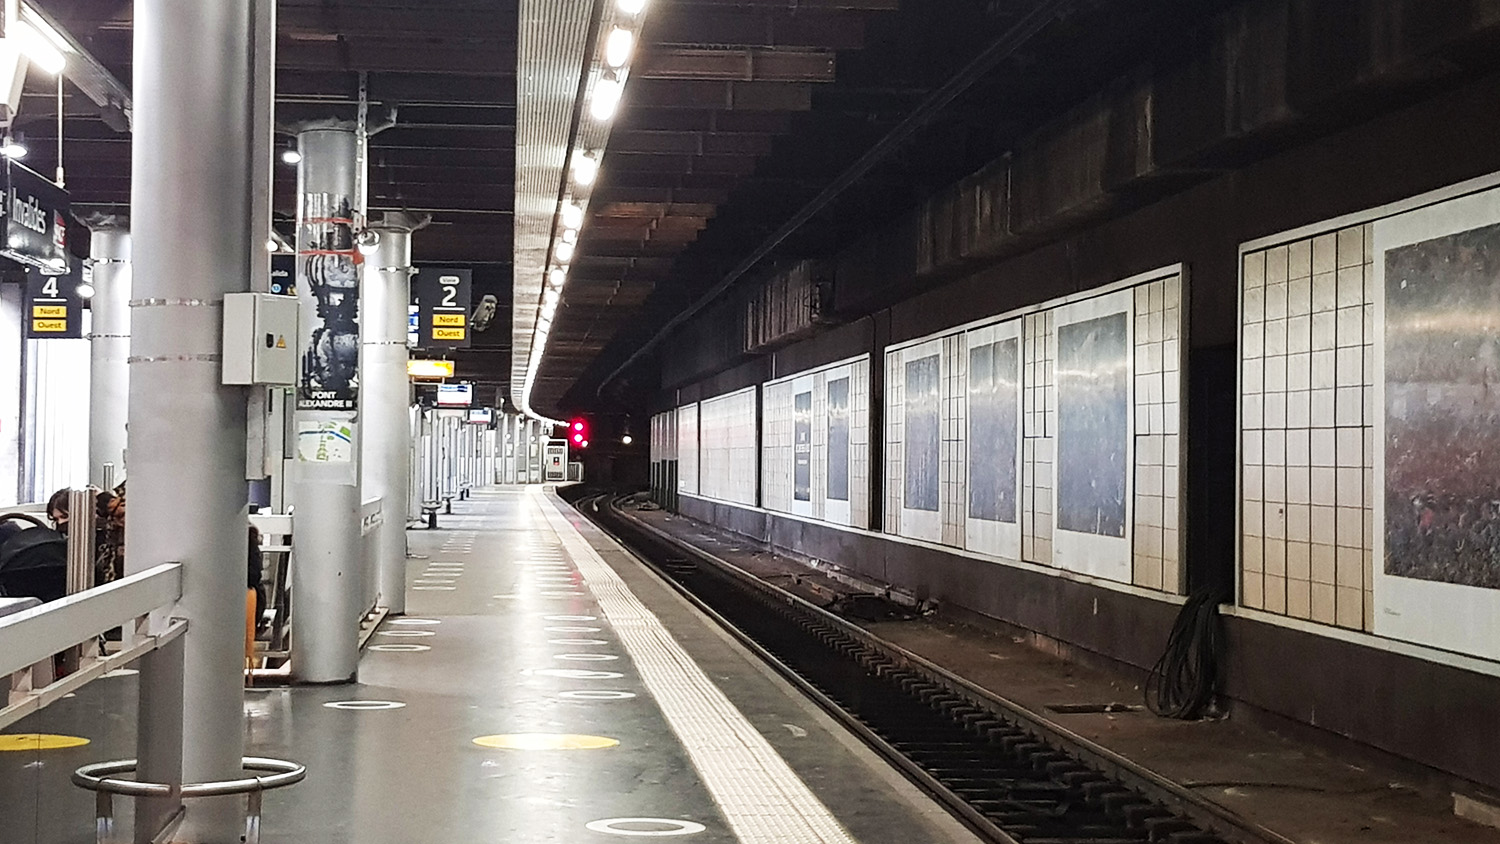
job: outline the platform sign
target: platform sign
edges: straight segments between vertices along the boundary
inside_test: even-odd
[[[471,408],[468,413],[467,422],[471,424],[482,425],[488,425],[492,423],[493,419],[493,409],[487,408]]]
[[[271,256],[270,261],[270,280],[269,289],[271,293],[281,295],[296,296],[296,260],[293,254],[278,253]]]
[[[74,263],[66,250],[66,220],[69,208],[69,197],[67,192],[42,176],[9,159],[6,163],[6,182],[0,213],[5,218],[5,242],[0,244],[0,255],[46,273],[66,274]]]
[[[418,348],[467,348],[471,342],[469,319],[472,296],[472,271],[465,269],[418,267],[417,282],[419,314]]]
[[[472,405],[473,392],[471,384],[465,383],[439,384],[437,390],[437,407],[458,407],[467,408]]]
[[[29,267],[26,272],[26,302],[25,337],[29,339],[75,339],[83,337],[82,324],[83,299],[78,294],[77,289],[81,281],[81,265],[74,261],[74,271],[64,275],[47,275]]]

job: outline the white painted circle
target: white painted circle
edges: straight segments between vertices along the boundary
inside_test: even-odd
[[[327,702],[322,705],[327,708],[350,711],[380,711],[400,709],[406,706],[404,702],[369,700],[351,700]]]
[[[621,700],[635,698],[636,694],[632,692],[609,690],[574,690],[557,693],[559,697],[570,700],[594,701]]]
[[[436,586],[417,585],[412,587],[413,591],[456,591],[456,586]]]
[[[406,637],[410,638],[434,636],[436,632],[425,630],[384,630],[378,631],[378,635],[393,637]]]
[[[422,626],[437,625],[442,624],[440,620],[420,618],[401,618],[390,621],[392,625],[415,626]]]
[[[600,632],[603,628],[582,626],[552,626],[544,628],[546,632],[569,633],[589,633]]]
[[[391,644],[379,644],[369,646],[369,650],[383,652],[419,652],[428,651],[432,648],[427,645],[400,643],[395,643]]]
[[[617,672],[580,669],[556,668],[554,669],[538,669],[532,672],[538,675],[570,679],[621,679],[624,675]]]
[[[613,661],[618,659],[618,656],[609,654],[579,653],[574,654],[560,654],[555,656],[559,659],[573,661]]]
[[[584,615],[548,615],[543,618],[550,621],[594,621],[598,619],[594,616]]]
[[[696,822],[659,818],[614,818],[589,822],[586,826],[590,831],[623,836],[640,837],[662,837],[698,834],[707,830],[704,825]],[[625,824],[644,825],[652,825],[665,828],[657,829],[634,829],[622,828]]]
[[[568,646],[584,646],[605,645],[609,643],[605,640],[597,639],[575,638],[550,639],[548,644]]]

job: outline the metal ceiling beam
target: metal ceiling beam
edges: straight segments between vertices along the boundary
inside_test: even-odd
[[[836,55],[833,51],[808,49],[777,50],[761,49],[711,49],[659,47],[644,50],[635,76],[652,79],[765,81],[827,83],[835,79]]]
[[[807,11],[784,5],[774,9],[767,8],[679,6],[661,8],[647,31],[649,43],[691,46],[807,47],[849,51],[863,47],[865,42],[865,15],[854,11],[832,9]]]

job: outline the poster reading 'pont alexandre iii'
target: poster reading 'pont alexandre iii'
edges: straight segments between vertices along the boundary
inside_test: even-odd
[[[354,242],[351,204],[348,195],[321,193],[303,194],[303,215],[297,267],[297,288],[303,300],[303,329],[306,344],[300,367],[297,401],[297,410],[353,411],[357,409],[359,340],[358,316],[360,257]]]

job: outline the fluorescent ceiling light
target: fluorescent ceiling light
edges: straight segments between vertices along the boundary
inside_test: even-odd
[[[608,36],[605,47],[605,63],[612,68],[621,68],[629,61],[634,45],[634,35],[627,29],[616,27]]]
[[[636,15],[643,11],[647,4],[647,0],[617,0],[617,6],[621,12],[631,15]]]
[[[580,229],[583,223],[584,213],[582,208],[575,204],[567,201],[562,207],[560,215],[563,224],[565,228],[576,229]]]
[[[11,31],[7,36],[7,40],[14,38],[19,51],[48,74],[55,76],[66,68],[66,57],[57,47],[32,24],[26,21],[19,20],[11,23]]]

